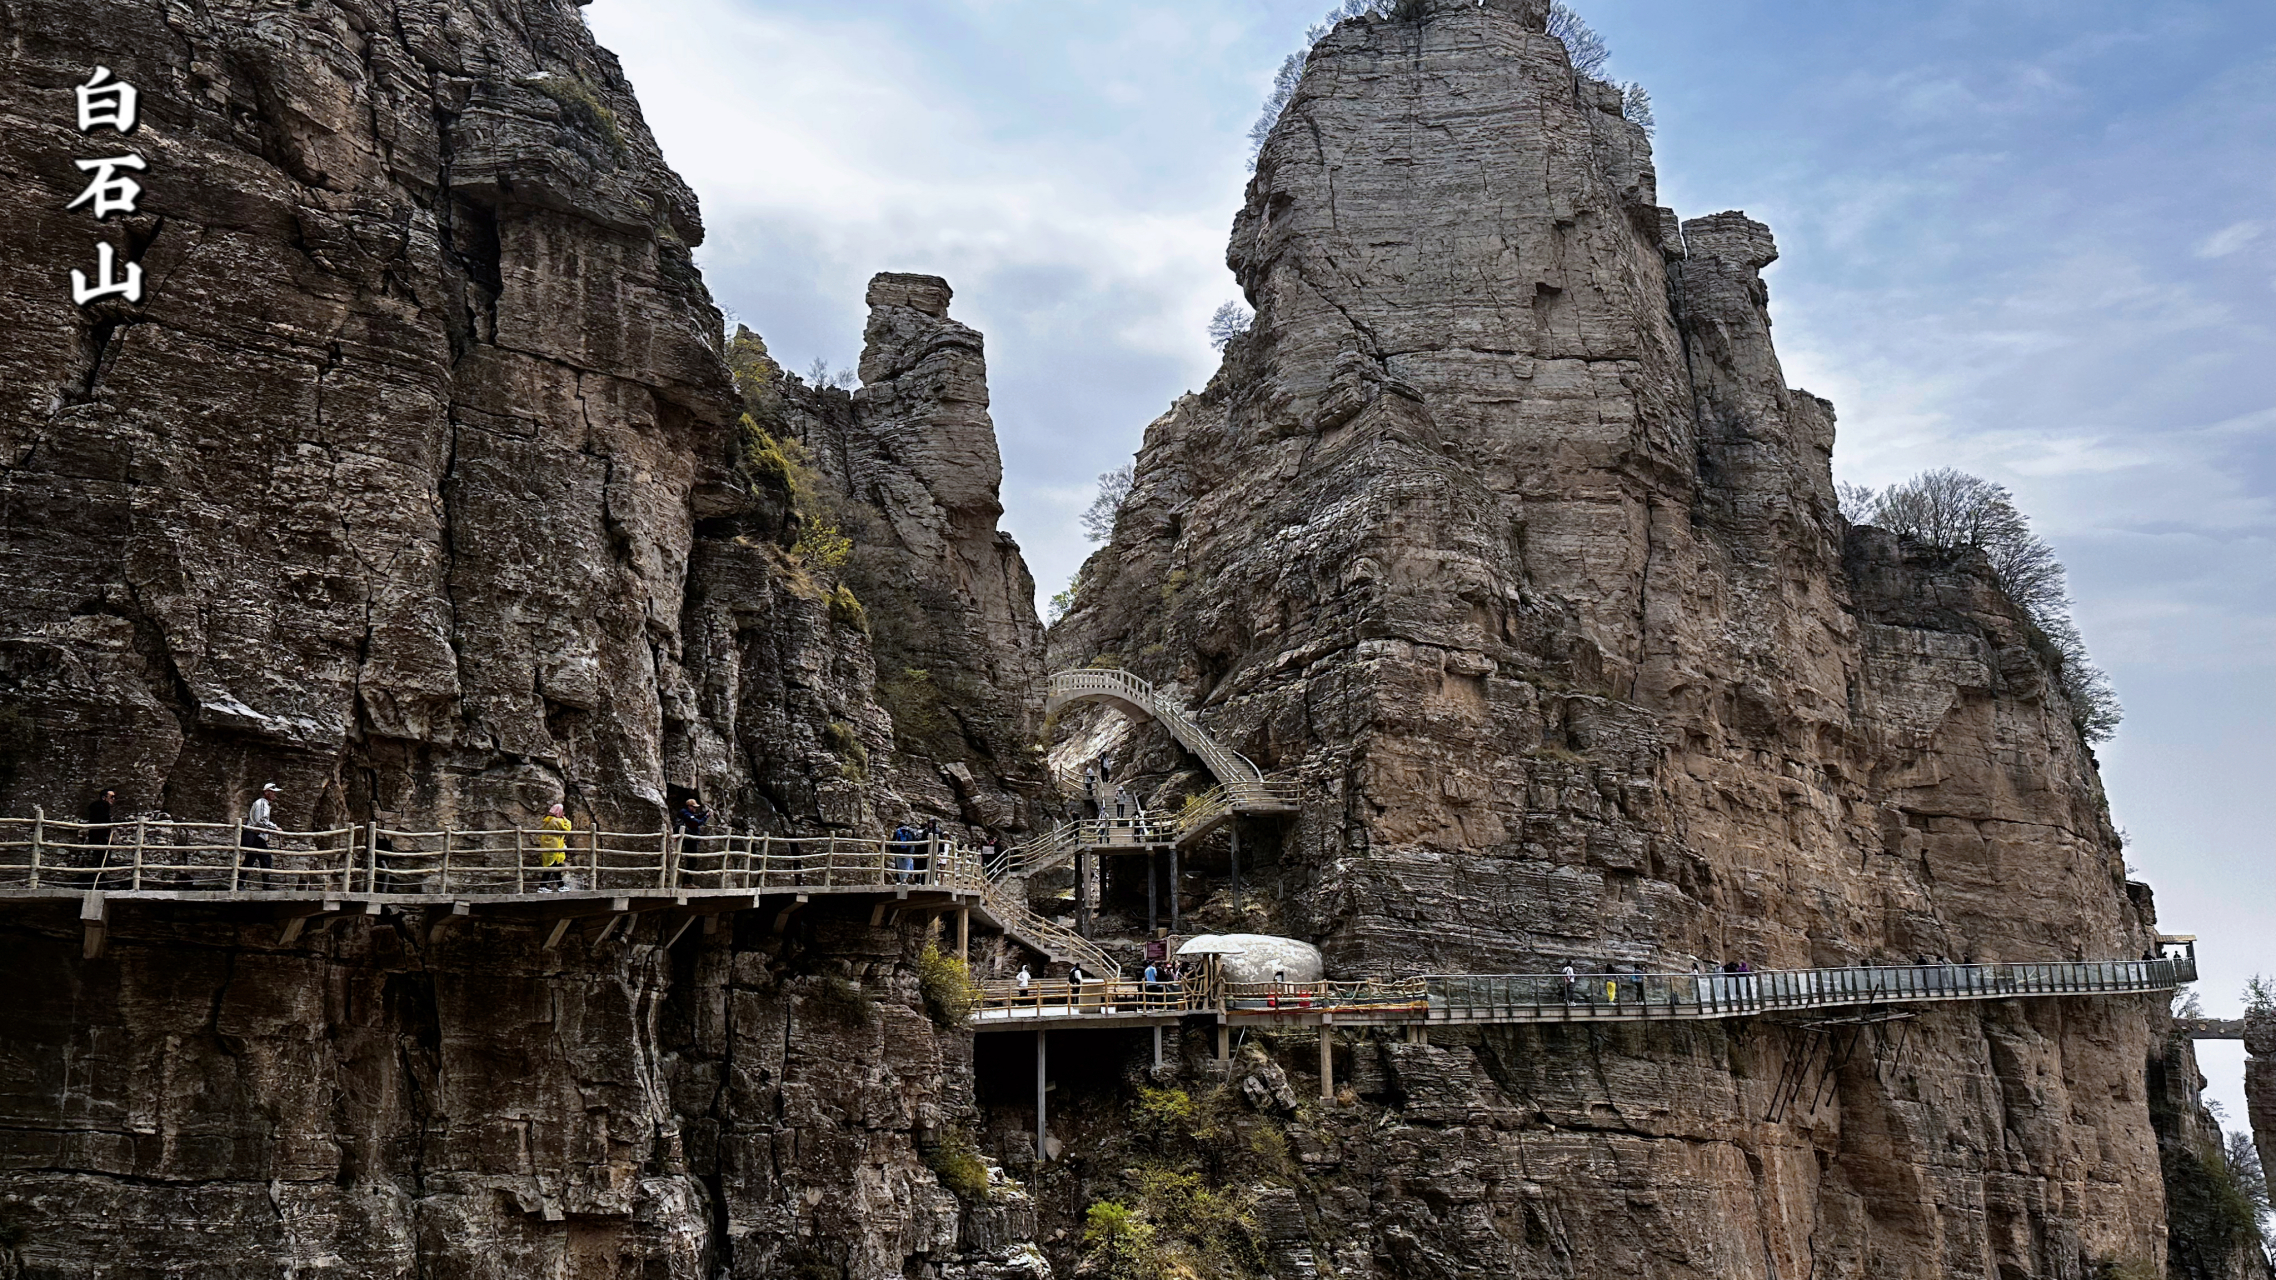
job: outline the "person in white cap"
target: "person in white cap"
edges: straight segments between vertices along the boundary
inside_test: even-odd
[[[272,802],[281,795],[276,783],[267,782],[253,803],[241,830],[240,868],[258,866],[265,871],[274,869],[268,833],[281,831],[272,816]],[[243,877],[243,888],[268,889],[268,876],[261,876],[257,882],[250,875]]]

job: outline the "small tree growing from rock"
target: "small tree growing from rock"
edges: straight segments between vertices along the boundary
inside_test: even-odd
[[[2122,720],[2122,709],[2107,676],[2092,662],[2070,612],[2066,570],[2051,547],[2034,533],[2006,487],[1951,468],[1940,468],[1880,491],[1853,485],[1838,486],[1842,515],[1854,524],[1873,524],[1942,551],[1974,550],[1984,554],[2004,591],[2036,624],[2060,655],[2060,686],[2071,706],[2075,726],[2086,741],[2097,744],[2112,737]]]
[[[1120,507],[1129,495],[1134,481],[1134,465],[1126,463],[1120,467],[1098,476],[1098,494],[1080,518],[1088,538],[1094,542],[1104,542],[1112,537]]]
[[[1234,339],[1247,333],[1254,318],[1253,313],[1239,302],[1229,300],[1220,305],[1210,319],[1207,331],[1212,348],[1221,351]]]
[[[1600,35],[1584,21],[1562,0],[1553,0],[1548,21],[1547,32],[1564,44],[1575,73],[1599,80],[1610,57],[1609,47]]]

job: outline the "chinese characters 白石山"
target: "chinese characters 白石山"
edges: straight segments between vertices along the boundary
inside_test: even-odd
[[[116,213],[136,213],[143,186],[126,172],[146,172],[146,160],[132,152],[107,157],[74,161],[78,169],[91,177],[85,187],[65,209],[88,207],[91,215],[100,223]],[[78,106],[77,129],[83,135],[106,127],[123,136],[132,133],[139,123],[139,95],[134,87],[114,78],[108,67],[97,66],[91,79],[75,88]],[[128,261],[120,274],[117,249],[107,240],[97,243],[95,280],[76,268],[70,272],[73,301],[81,307],[104,297],[118,296],[137,304],[143,297],[143,270],[139,263]]]

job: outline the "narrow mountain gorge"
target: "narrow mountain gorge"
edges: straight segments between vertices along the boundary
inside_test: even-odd
[[[1344,1093],[1302,1102],[1310,1037],[1258,1034],[1217,1064],[1204,1018],[1168,1028],[1155,1068],[1143,1029],[1058,1032],[975,1034],[952,922],[1013,913],[883,878],[870,898],[758,889],[719,909],[679,899],[382,902],[380,830],[523,828],[558,801],[578,832],[654,833],[692,795],[731,833],[873,840],[903,822],[1018,842],[1074,812],[1062,779],[1100,756],[1158,812],[1209,786],[1208,770],[1162,731],[1087,705],[1045,717],[1046,672],[1099,663],[1139,673],[1301,796],[1288,816],[1245,816],[1193,852],[1177,904],[1198,924],[1316,941],[1332,977],[1537,971],[2139,957],[2159,936],[2057,677],[2060,655],[1980,563],[1844,523],[1832,495],[1833,406],[1786,385],[1770,340],[1771,231],[1736,212],[1683,221],[1657,204],[1649,140],[1544,30],[1547,0],[1412,0],[1327,35],[1262,152],[1227,258],[1258,313],[1212,382],[1152,424],[1114,530],[1047,639],[1003,512],[984,345],[936,276],[875,276],[857,389],[807,385],[717,310],[693,262],[702,219],[572,0],[127,0],[0,7],[0,184],[11,198],[0,284],[14,322],[0,342],[0,817],[67,821],[112,787],[119,817],[237,825],[270,779],[285,828],[369,833],[367,901],[129,900],[0,887],[0,1280],[253,1276],[1036,1280],[1049,1276],[2034,1277],[2264,1277],[2209,1166],[2196,1060],[2157,996],[1978,1001],[1850,1028],[1748,1020],[1352,1032],[1330,1056]],[[106,220],[74,207],[88,156],[136,155],[140,205]],[[77,127],[99,66],[140,95],[131,133]],[[71,298],[101,242],[142,271],[142,297]],[[993,974],[1046,958],[992,932],[971,942]],[[2267,1112],[2276,1034],[2248,1031]],[[1023,887],[1055,914],[1066,877]]]

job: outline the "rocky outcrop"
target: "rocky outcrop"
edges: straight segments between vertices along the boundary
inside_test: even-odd
[[[2205,1085],[2188,1032],[2177,1024],[2165,1040],[2162,1054],[2151,1061],[2148,1075],[2150,1111],[2157,1128],[2166,1190],[2169,1244],[2166,1274],[2174,1280],[2217,1280],[2230,1276],[2261,1280],[2272,1273],[2256,1209],[2229,1165],[2224,1129],[2201,1095]]]
[[[6,174],[18,325],[5,345],[6,404],[0,699],[30,742],[0,780],[0,809],[72,814],[103,785],[119,788],[123,809],[227,821],[268,778],[283,782],[287,823],[502,824],[564,797],[580,822],[653,830],[681,791],[701,791],[729,822],[772,829],[857,826],[914,805],[1003,827],[1024,821],[1004,775],[1026,773],[1040,635],[1017,547],[995,529],[997,464],[977,334],[946,320],[944,283],[882,276],[867,388],[850,437],[827,454],[892,538],[863,560],[881,644],[837,616],[791,554],[796,518],[736,473],[739,398],[721,354],[720,320],[689,257],[703,230],[692,195],[660,159],[613,57],[593,45],[572,4],[405,6],[374,0],[275,14],[125,4],[92,29],[64,9],[11,17]],[[872,697],[882,650],[888,692],[931,667],[944,704],[972,708],[963,751],[908,773],[918,794],[903,796],[889,765],[848,776],[828,726],[892,754],[892,712]],[[72,157],[128,147],[147,161],[139,212],[101,224],[66,208]],[[147,296],[74,307],[61,279],[104,238],[131,240]],[[128,139],[77,135],[73,89],[100,62],[140,91],[141,127]]]
[[[477,825],[559,796],[612,823],[656,824],[665,808],[667,779],[659,724],[688,655],[677,628],[695,521],[719,506],[730,389],[716,351],[719,322],[688,256],[703,232],[692,195],[659,159],[614,59],[594,47],[571,4],[418,6],[373,2],[308,8],[109,6],[99,24],[64,6],[11,16],[5,152],[17,325],[6,344],[6,631],[0,685],[38,727],[40,745],[1,796],[10,811],[75,808],[95,786],[116,785],[126,806],[221,819],[273,775],[295,823],[415,816]],[[147,161],[140,212],[100,225],[66,208],[72,156],[126,147]],[[61,276],[106,237],[130,243],[148,282],[143,301],[73,306]],[[75,134],[73,88],[99,63],[140,90],[141,128],[127,140]]]
[[[879,698],[892,717],[899,756],[898,792],[946,818],[980,829],[1030,828],[1043,793],[1036,747],[1042,702],[1044,635],[1034,607],[1035,585],[1011,536],[999,530],[1001,466],[991,419],[982,335],[947,316],[953,291],[938,277],[885,273],[872,280],[860,388],[849,394],[786,383],[780,423],[800,443],[831,493],[853,547],[843,576],[864,610],[879,667]]]
[[[1438,3],[1412,18],[1347,21],[1318,45],[1259,162],[1227,254],[1258,314],[1211,384],[1151,424],[1112,541],[1086,566],[1075,608],[1051,635],[1055,666],[1106,656],[1184,694],[1221,738],[1307,786],[1306,815],[1276,835],[1253,823],[1243,855],[1293,932],[1322,943],[1332,976],[1724,962],[1793,968],[1925,955],[1990,961],[2143,954],[2150,924],[2129,890],[2093,763],[2053,678],[2056,655],[1979,562],[1938,556],[1840,520],[1832,494],[1832,406],[1786,384],[1769,336],[1770,230],[1736,212],[1684,221],[1657,206],[1649,146],[1612,87],[1576,78],[1536,4]],[[1810,1037],[1784,1028],[1491,1033],[1394,1052],[1405,1103],[1307,1206],[1347,1274],[1481,1273],[2086,1276],[2096,1265],[2165,1255],[2157,1146],[2142,1082],[2162,1011],[2134,999],[1923,1015],[1900,1057],[1893,1039],[1837,1071],[1819,1107],[1777,1108],[1770,1087]],[[1158,733],[1134,768],[1167,801],[1201,771]]]
[[[757,914],[687,930],[667,913],[628,922],[591,918],[548,951],[542,927],[399,914],[343,917],[280,946],[277,925],[216,909],[127,915],[103,962],[82,963],[70,906],[11,912],[0,939],[9,972],[40,978],[13,984],[0,1012],[11,1070],[0,1088],[0,1214],[26,1275],[65,1277],[305,1273],[385,1277],[646,1276],[687,1280],[795,1275],[898,1276],[914,1264],[948,1278],[1034,1276],[1033,1208],[1002,1182],[966,1203],[943,1188],[921,1154],[971,1118],[970,1035],[939,1030],[924,1016],[911,964],[917,932],[866,927],[866,910],[817,904],[772,933]]]
[[[2263,1008],[2247,1011],[2244,1042],[2247,1054],[2245,1084],[2249,1126],[2254,1137],[2264,1170],[2276,1169],[2276,1010]]]
[[[68,816],[107,785],[125,810],[228,823],[274,777],[284,826],[508,824],[565,798],[578,825],[653,831],[682,791],[699,791],[738,830],[864,832],[918,808],[1014,826],[1036,631],[1016,549],[994,531],[996,471],[975,334],[935,352],[916,308],[875,346],[907,357],[877,382],[906,389],[878,424],[873,471],[898,458],[913,482],[874,495],[915,549],[902,579],[923,608],[947,611],[937,650],[993,717],[966,735],[988,752],[911,763],[877,677],[880,640],[809,551],[786,473],[753,469],[720,322],[689,255],[703,235],[693,196],[662,161],[614,58],[595,46],[570,0],[133,3],[0,9],[0,193],[7,195],[10,326],[0,348],[0,814]],[[0,913],[10,990],[1,1003],[0,1152],[0,1275],[351,1274],[361,1276],[1036,1276],[1032,1209],[1016,1189],[950,1194],[927,1162],[971,1113],[970,1039],[917,1013],[914,928],[869,927],[867,908],[748,911],[715,931],[681,915],[590,919],[551,950],[530,924],[394,912],[285,933],[266,909],[116,905],[109,951],[83,960],[70,907],[18,901]],[[146,161],[138,211],[101,223],[67,208],[83,179],[71,160],[132,150]],[[76,131],[74,90],[101,64],[139,91],[140,128],[125,138]],[[74,306],[63,280],[107,239],[144,271],[145,296]]]

